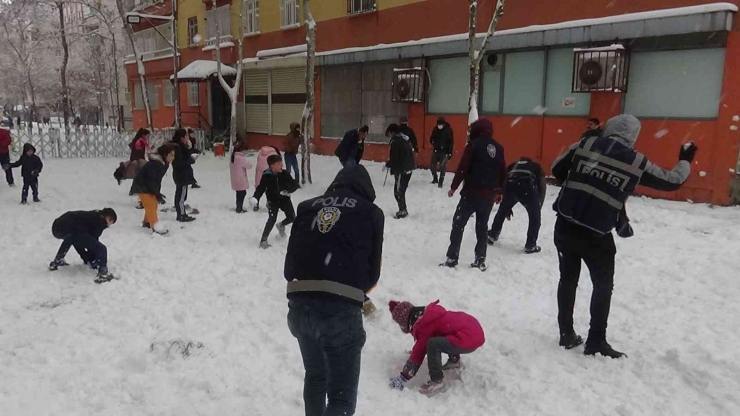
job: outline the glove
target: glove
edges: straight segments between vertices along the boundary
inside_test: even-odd
[[[286,190],[284,190],[280,192],[280,195],[288,197],[290,196],[290,193]]]
[[[617,235],[622,238],[628,238],[634,236],[634,232],[628,220],[623,222],[618,222],[616,230],[617,230]]]
[[[686,161],[690,163],[693,162],[696,153],[698,148],[694,142],[689,142],[681,146],[679,153],[679,160]]]
[[[159,204],[164,205],[166,204],[166,198],[163,194],[159,194],[158,196],[157,194],[157,200]]]
[[[38,170],[34,170],[31,172],[31,176],[33,177],[37,177],[39,176],[39,172]]]
[[[389,387],[392,389],[396,389],[400,391],[403,391],[405,383],[409,380],[402,374],[399,375],[399,376],[389,379]]]

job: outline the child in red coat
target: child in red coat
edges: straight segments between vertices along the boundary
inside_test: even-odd
[[[389,306],[393,319],[400,327],[404,333],[411,333],[416,341],[410,357],[399,376],[390,379],[390,387],[396,389],[403,390],[404,384],[414,376],[423,362],[425,355],[428,360],[429,372],[431,380],[422,386],[421,393],[431,397],[446,390],[443,371],[453,369],[461,368],[460,355],[472,353],[485,343],[484,332],[479,322],[474,317],[462,312],[447,311],[436,301],[425,307],[416,307],[408,302],[402,302],[390,301]],[[449,358],[446,364],[442,366],[441,359],[442,352],[448,354]]]

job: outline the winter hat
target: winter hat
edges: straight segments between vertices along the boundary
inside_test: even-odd
[[[405,301],[400,302],[391,300],[389,303],[389,308],[392,315],[393,320],[401,327],[402,332],[406,333],[410,332],[409,318],[411,310],[415,307],[410,303]]]
[[[445,118],[443,117],[438,117],[437,122],[438,125],[445,124],[446,122]]]
[[[471,139],[475,139],[483,137],[492,137],[493,133],[493,126],[492,122],[488,119],[480,118],[470,126],[470,135]]]

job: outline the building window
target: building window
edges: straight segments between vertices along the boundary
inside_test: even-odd
[[[542,115],[544,110],[542,106],[544,68],[545,62],[545,51],[527,52],[506,54],[504,68],[504,94],[503,113],[514,115]]]
[[[152,81],[146,81],[147,89],[147,93],[149,104],[151,110],[157,110],[159,107],[159,90],[160,86],[156,82]]]
[[[283,135],[289,132],[290,123],[301,121],[302,115],[306,100],[305,87],[305,67],[294,67],[292,68],[278,68],[270,70],[252,70],[244,72],[243,80],[245,88],[245,104],[247,132],[262,133],[276,135]]]
[[[714,118],[718,117],[726,50],[722,48],[656,52],[633,53],[631,57],[628,90],[625,101],[625,112],[639,117],[682,118]]]
[[[174,87],[172,82],[168,79],[162,81],[162,85],[164,97],[164,105],[169,107],[174,106],[173,93]]]
[[[468,105],[470,82],[470,60],[467,56],[458,58],[440,59],[431,60],[429,63],[429,68],[431,76],[431,82],[428,99],[428,112],[436,114],[467,114],[468,110]]]
[[[231,40],[231,21],[230,6],[224,6],[214,9],[208,10],[206,14],[207,40],[212,40],[216,38],[216,21],[218,22],[219,32],[223,42]]]
[[[259,0],[246,0],[246,10],[247,8],[246,19],[246,34],[254,34],[259,32]]]
[[[188,86],[188,102],[191,107],[196,106],[200,106],[199,83],[192,82],[187,84]]]
[[[545,107],[547,107],[547,114],[555,116],[588,116],[590,113],[590,93],[572,93],[572,79],[573,73],[574,51],[570,48],[566,49],[553,49],[548,52],[547,65],[546,96]]]
[[[376,10],[376,0],[347,0],[347,12],[349,15],[370,12]]]
[[[501,54],[488,54],[481,63],[480,73],[481,77],[480,85],[481,89],[479,93],[480,94],[481,110],[485,113],[500,113],[501,109],[501,101],[502,95],[501,84],[505,55]]]
[[[281,28],[287,28],[299,25],[298,14],[298,0],[280,0],[280,8]]]
[[[194,41],[195,36],[198,34],[198,24],[197,17],[190,17],[188,20],[188,44],[191,45],[195,45],[198,43]]]
[[[136,82],[133,84],[133,88],[132,92],[134,95],[134,108],[138,110],[141,110],[145,108],[144,106],[143,99],[143,93],[141,88],[141,84],[140,82]]]

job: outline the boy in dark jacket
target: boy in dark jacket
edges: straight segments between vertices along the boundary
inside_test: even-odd
[[[413,171],[415,167],[413,149],[412,145],[409,141],[409,137],[400,132],[400,127],[396,124],[390,124],[386,131],[386,136],[390,138],[390,159],[386,164],[386,169],[390,169],[390,173],[394,176],[395,180],[394,195],[398,204],[399,210],[394,216],[397,220],[408,216],[406,201],[406,193]]]
[[[369,127],[365,125],[358,129],[354,129],[346,132],[335,153],[343,167],[350,167],[360,163],[364,152],[364,146]]]
[[[292,170],[295,174],[295,178],[296,182],[300,182],[299,166],[297,156],[304,136],[301,133],[299,123],[294,122],[290,124],[290,131],[286,136],[284,143],[284,149],[285,161],[287,165],[287,171],[290,175]]]
[[[165,198],[161,191],[161,182],[169,166],[174,161],[176,145],[172,143],[167,143],[157,148],[157,155],[151,155],[150,159],[138,173],[134,180],[132,187],[132,191],[137,194],[145,210],[144,220],[141,227],[147,228],[151,228],[155,233],[163,235],[169,232],[158,222],[158,204],[165,204]]]
[[[299,204],[297,217],[292,230],[285,259],[284,275],[287,282],[287,296],[289,300],[288,326],[292,335],[297,338],[305,368],[304,389],[305,415],[354,415],[361,367],[361,352],[366,339],[361,310],[367,294],[377,285],[380,276],[384,228],[384,213],[374,204],[375,194],[369,174],[362,165],[342,169],[324,194]]]
[[[196,219],[186,213],[186,204],[188,193],[188,188],[195,183],[192,165],[194,164],[197,151],[193,151],[186,130],[178,128],[175,132],[172,142],[176,145],[175,152],[175,158],[172,164],[173,172],[173,179],[176,185],[175,202],[175,206],[177,213],[177,222],[191,222]]]
[[[101,210],[89,211],[70,211],[55,220],[52,226],[52,233],[55,238],[63,240],[54,260],[49,265],[49,270],[55,271],[61,266],[68,266],[65,257],[70,247],[74,246],[84,263],[90,265],[91,268],[99,270],[95,283],[103,283],[116,278],[107,271],[107,247],[98,241],[105,229],[116,223],[118,214],[111,208],[105,208]]]
[[[409,137],[409,141],[413,148],[413,153],[418,154],[419,152],[418,147],[418,143],[417,138],[414,131],[408,124],[408,117],[402,116],[399,120],[399,125],[400,123],[399,129],[401,133]]]
[[[295,218],[295,212],[289,195],[298,189],[298,183],[291,177],[289,173],[283,170],[283,161],[281,157],[277,155],[271,155],[267,160],[269,168],[264,171],[260,183],[256,189],[251,201],[252,205],[258,205],[262,195],[266,195],[268,202],[267,204],[269,217],[264,229],[260,243],[260,248],[265,249],[270,247],[268,240],[269,235],[275,225],[279,211],[283,211],[287,217],[280,223],[276,225],[281,237],[285,237],[285,227],[293,222]]]
[[[43,164],[40,158],[35,154],[36,150],[34,146],[29,143],[25,143],[23,149],[23,153],[19,160],[9,165],[7,169],[22,167],[21,173],[23,178],[23,183],[21,204],[27,205],[29,187],[33,190],[33,202],[41,202],[38,196],[38,176],[43,168]]]
[[[438,184],[439,188],[443,188],[444,178],[447,170],[446,166],[453,153],[454,143],[453,130],[443,117],[439,117],[437,121],[437,125],[434,129],[431,135],[430,140],[434,150],[432,157],[430,169],[433,176],[433,184]],[[438,163],[440,168],[439,181],[437,177],[437,167]]]
[[[483,345],[485,341],[484,331],[476,318],[463,312],[448,311],[439,305],[439,301],[434,302],[425,307],[416,307],[408,302],[389,301],[389,308],[393,319],[400,327],[402,332],[413,335],[415,343],[410,356],[400,375],[390,379],[389,387],[403,391],[405,383],[413,378],[426,357],[428,361],[430,380],[422,386],[420,392],[430,397],[446,390],[443,371],[463,368],[459,355],[472,353]],[[449,357],[447,363],[443,366],[441,360],[441,353],[447,353]]]

